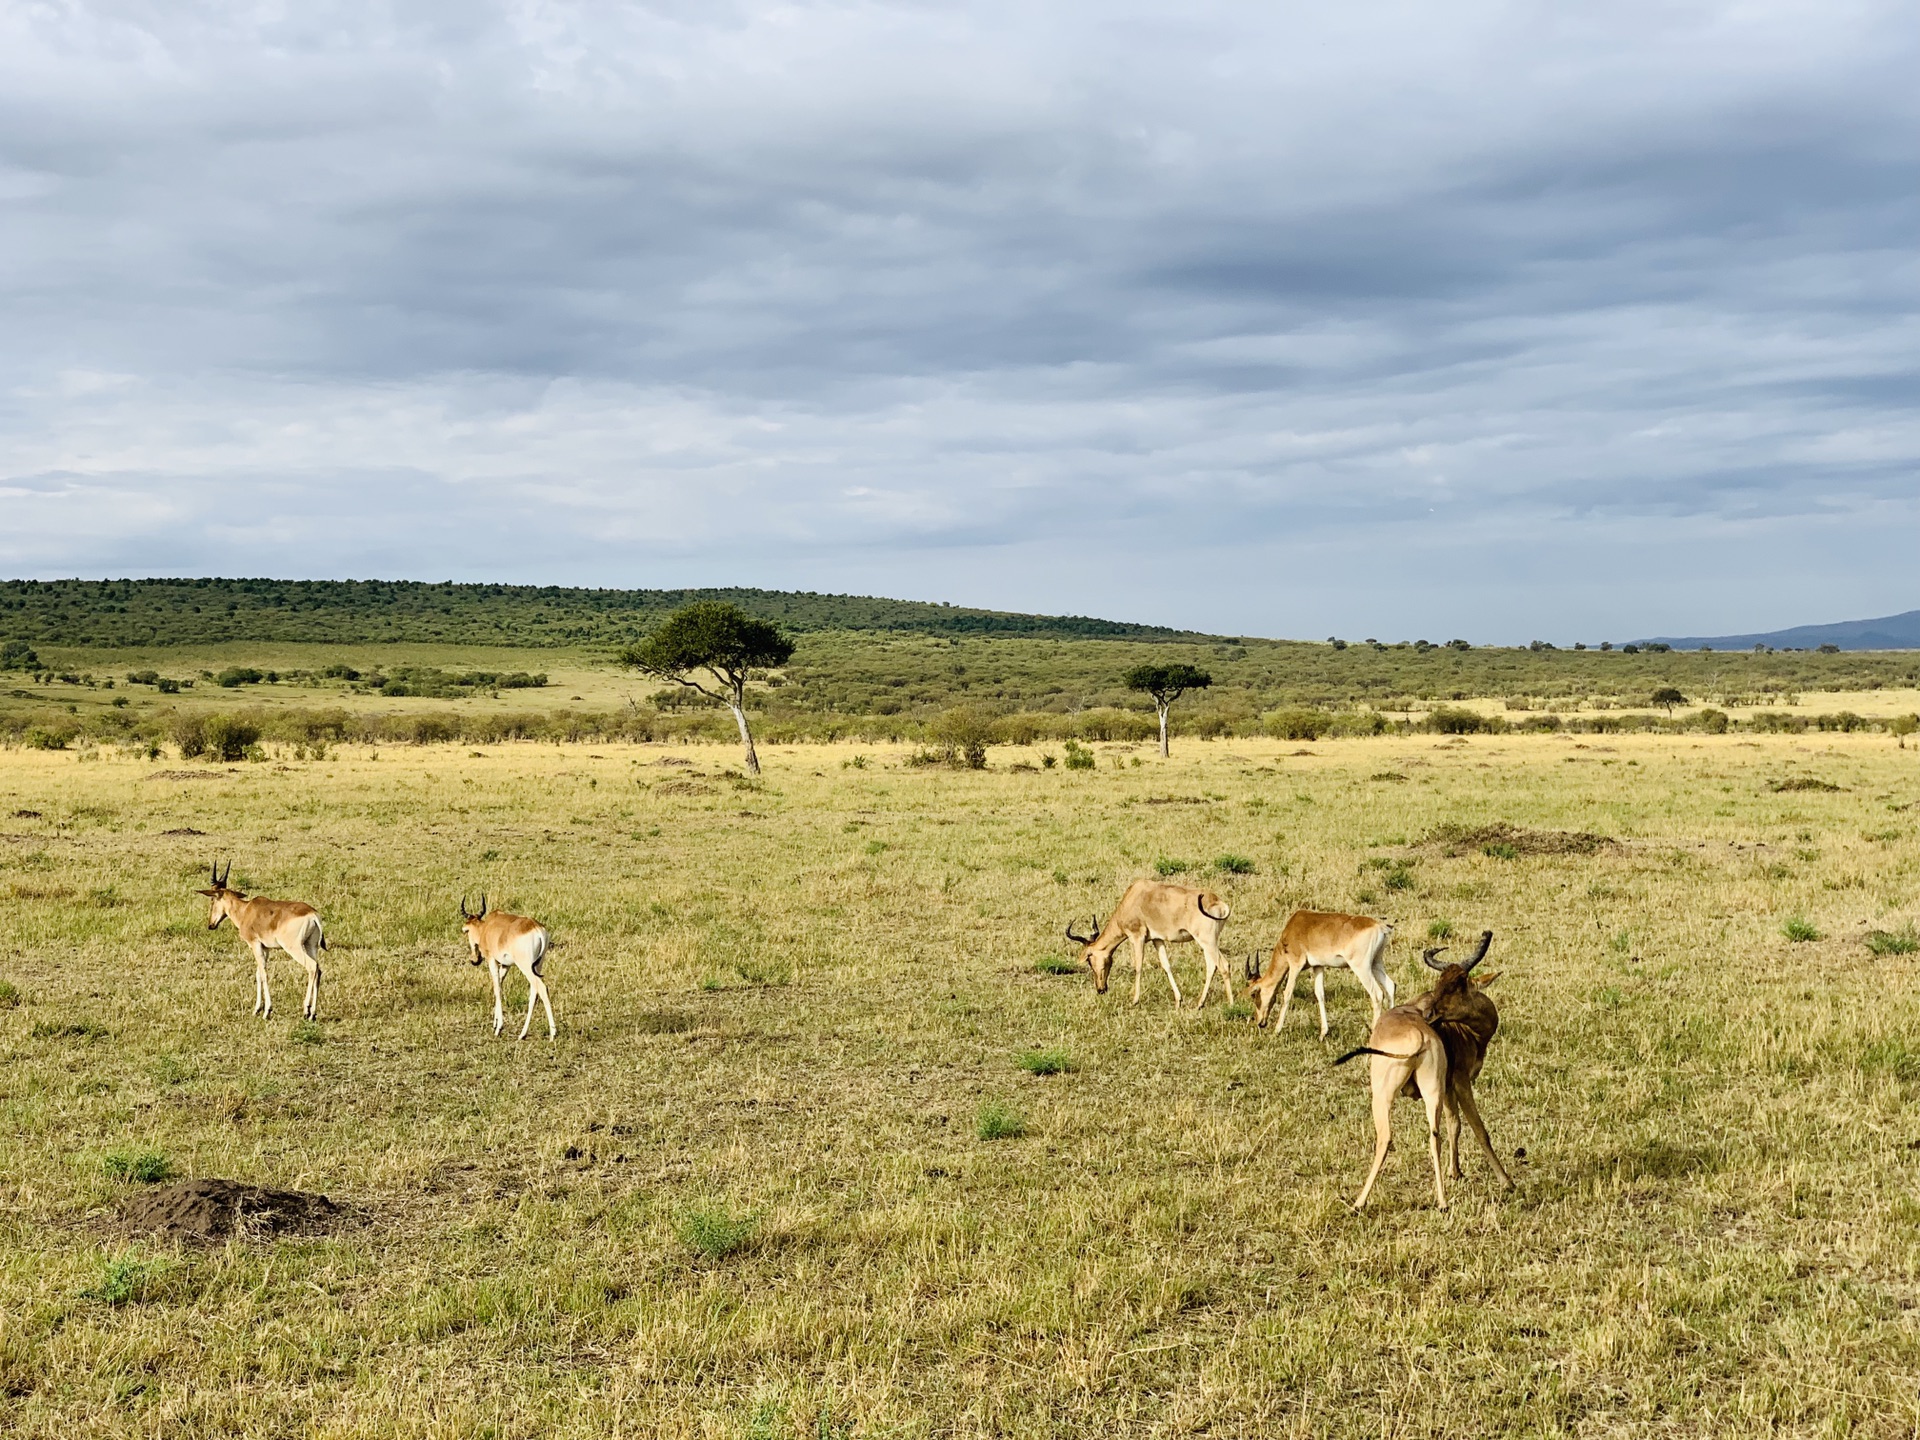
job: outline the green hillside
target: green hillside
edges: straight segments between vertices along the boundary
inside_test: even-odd
[[[234,641],[316,643],[418,643],[552,647],[612,647],[636,639],[677,607],[698,599],[726,600],[799,633],[834,631],[1151,640],[1194,638],[1189,632],[1082,617],[1039,616],[867,597],[736,588],[627,590],[399,581],[307,581],[203,578],[196,579],[0,581],[0,643],[101,648],[208,645]]]

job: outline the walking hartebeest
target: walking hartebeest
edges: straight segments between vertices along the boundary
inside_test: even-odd
[[[1395,1001],[1395,984],[1384,966],[1385,953],[1394,926],[1366,916],[1299,910],[1290,916],[1264,974],[1256,975],[1251,957],[1246,971],[1257,1024],[1264,1028],[1274,997],[1284,981],[1285,993],[1275,1031],[1283,1028],[1301,969],[1312,968],[1322,1039],[1330,1032],[1325,1004],[1324,975],[1328,968],[1349,967],[1368,995],[1374,1023]]]
[[[1086,947],[1082,955],[1093,974],[1096,992],[1105,994],[1115,951],[1123,938],[1131,942],[1134,973],[1132,1004],[1140,1001],[1145,942],[1152,940],[1173,993],[1176,1009],[1182,1000],[1166,945],[1191,940],[1199,945],[1205,956],[1206,976],[1196,1009],[1204,1004],[1217,969],[1232,1004],[1230,970],[1220,956],[1219,936],[1231,910],[1223,898],[1214,893],[1168,883],[1141,879],[1129,886],[1117,908],[1102,925],[1095,915],[1093,935],[1079,936],[1071,923],[1066,927],[1067,938]]]
[[[501,1035],[504,1025],[501,983],[508,969],[517,968],[527,978],[529,989],[527,1013],[517,1039],[525,1040],[532,1021],[536,1000],[544,1007],[551,1041],[557,1033],[547,986],[541,974],[542,961],[549,946],[548,930],[533,919],[505,912],[489,912],[484,892],[478,914],[469,914],[463,896],[460,903],[463,929],[470,946],[471,964],[478,965],[485,960],[492,983],[494,1034]]]
[[[1438,1208],[1447,1209],[1439,1137],[1439,1117],[1445,1113],[1449,1122],[1452,1175],[1459,1176],[1458,1155],[1459,1114],[1464,1111],[1496,1170],[1510,1188],[1513,1183],[1495,1154],[1472,1097],[1472,1083],[1484,1062],[1486,1047],[1497,1027],[1497,1014],[1489,998],[1476,988],[1469,973],[1490,948],[1492,933],[1488,930],[1471,960],[1441,967],[1434,962],[1439,950],[1427,951],[1425,962],[1442,973],[1432,990],[1406,1005],[1387,1010],[1374,1025],[1367,1044],[1348,1052],[1334,1062],[1337,1066],[1363,1053],[1372,1057],[1370,1078],[1376,1143],[1373,1165],[1353,1208],[1358,1210],[1365,1206],[1392,1144],[1391,1109],[1396,1093],[1417,1094],[1427,1112],[1430,1151]]]
[[[267,965],[268,950],[279,948],[301,963],[308,976],[302,1014],[309,1020],[316,1019],[321,973],[318,953],[327,948],[321,920],[314,908],[302,902],[250,898],[228,887],[232,864],[230,860],[224,875],[215,862],[210,875],[211,888],[197,891],[212,901],[208,929],[212,930],[228,919],[256,959],[256,983],[255,1014],[270,1017],[272,1008]]]

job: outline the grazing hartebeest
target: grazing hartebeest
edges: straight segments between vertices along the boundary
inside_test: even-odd
[[[1132,1004],[1140,1002],[1145,943],[1150,940],[1157,946],[1159,960],[1172,988],[1176,1009],[1182,998],[1170,962],[1167,944],[1191,940],[1199,945],[1205,956],[1206,976],[1196,1009],[1204,1004],[1217,969],[1232,1004],[1230,969],[1220,956],[1219,936],[1231,910],[1223,898],[1215,893],[1143,878],[1132,883],[1104,925],[1094,916],[1094,934],[1079,936],[1071,923],[1066,927],[1067,938],[1086,947],[1082,955],[1093,975],[1097,994],[1106,992],[1114,954],[1123,938],[1131,942],[1134,973]]]
[[[471,964],[478,965],[485,961],[492,984],[494,1032],[497,1037],[504,1028],[501,982],[509,968],[518,968],[529,984],[527,1015],[517,1039],[525,1040],[531,1024],[536,1000],[544,1007],[551,1041],[557,1033],[547,986],[541,974],[542,961],[550,943],[547,929],[530,918],[499,911],[489,913],[484,892],[478,914],[469,914],[463,896],[460,903],[462,927],[470,946]]]
[[[256,983],[255,1014],[270,1017],[272,1008],[267,965],[268,950],[279,948],[301,963],[308,975],[302,1014],[309,1020],[316,1019],[321,973],[319,952],[327,948],[321,920],[314,908],[303,902],[250,898],[228,887],[232,864],[230,860],[224,875],[215,862],[210,875],[211,888],[197,891],[211,900],[209,931],[230,918],[237,933],[256,958]]]
[[[1372,1057],[1371,1086],[1376,1145],[1372,1168],[1353,1206],[1356,1211],[1365,1206],[1392,1144],[1391,1113],[1394,1096],[1402,1092],[1419,1096],[1427,1113],[1430,1150],[1438,1208],[1447,1209],[1439,1137],[1439,1116],[1448,1115],[1453,1153],[1452,1173],[1459,1176],[1457,1148],[1459,1121],[1455,1110],[1464,1109],[1496,1170],[1510,1187],[1513,1183],[1495,1155],[1473,1101],[1471,1086],[1481,1067],[1498,1018],[1489,999],[1475,988],[1470,972],[1490,948],[1492,933],[1487,931],[1470,961],[1445,966],[1433,989],[1408,1004],[1390,1009],[1375,1023],[1368,1044],[1347,1052],[1334,1062],[1337,1066],[1363,1053]],[[1426,962],[1433,967],[1436,950],[1427,952]],[[1458,1055],[1460,1074],[1456,1078],[1454,1057]]]
[[[1257,1025],[1264,1027],[1275,996],[1284,982],[1285,992],[1275,1034],[1284,1026],[1300,971],[1311,966],[1323,1040],[1330,1033],[1324,997],[1324,975],[1327,968],[1349,967],[1368,995],[1375,1024],[1395,1000],[1395,986],[1383,963],[1393,925],[1370,917],[1297,909],[1289,918],[1264,974],[1256,975],[1250,957],[1247,976]]]

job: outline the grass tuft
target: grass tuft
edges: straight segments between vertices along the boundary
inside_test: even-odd
[[[1082,963],[1062,956],[1046,956],[1037,961],[1034,966],[1035,971],[1042,974],[1057,976],[1075,975],[1084,972],[1086,966]]]
[[[688,1250],[707,1259],[719,1259],[742,1251],[751,1243],[757,1232],[760,1218],[758,1212],[735,1213],[721,1203],[687,1210],[680,1218],[675,1227],[677,1237]]]
[[[303,1019],[292,1027],[289,1036],[291,1042],[304,1045],[319,1045],[325,1043],[326,1037],[320,1024],[316,1021]]]
[[[1920,936],[1911,923],[1899,931],[1873,930],[1866,935],[1865,943],[1870,952],[1878,956],[1905,955],[1920,951]]]
[[[1792,916],[1782,925],[1782,932],[1789,941],[1796,943],[1816,941],[1822,938],[1821,933],[1812,923],[1800,916]]]
[[[157,1151],[121,1149],[109,1153],[104,1159],[102,1165],[103,1172],[111,1179],[132,1181],[144,1184],[156,1184],[168,1179],[176,1172],[165,1155]]]
[[[1251,875],[1256,873],[1256,866],[1253,860],[1243,855],[1229,853],[1219,856],[1214,863],[1214,868],[1218,873],[1237,875]]]
[[[1077,1067],[1065,1049],[1053,1047],[1041,1049],[1029,1049],[1020,1053],[1017,1062],[1021,1068],[1036,1076],[1050,1076],[1074,1071]]]
[[[1162,857],[1154,861],[1155,872],[1164,879],[1187,872],[1192,868],[1190,862],[1181,859]]]
[[[94,1021],[44,1021],[35,1023],[30,1032],[32,1038],[45,1039],[73,1038],[90,1040],[104,1038],[110,1033],[106,1027]]]
[[[82,1297],[101,1301],[113,1307],[144,1300],[155,1281],[171,1267],[167,1262],[128,1254],[105,1261],[100,1280],[93,1286],[81,1291]]]
[[[1445,919],[1437,919],[1430,922],[1427,931],[1428,939],[1443,940],[1450,938],[1455,932],[1452,922]]]
[[[1028,1132],[1024,1117],[1017,1111],[1000,1101],[989,1101],[981,1106],[977,1118],[977,1133],[980,1140],[987,1141],[1020,1138]]]
[[[0,979],[0,1009],[9,1009],[17,1007],[22,1001],[21,991],[11,982]]]

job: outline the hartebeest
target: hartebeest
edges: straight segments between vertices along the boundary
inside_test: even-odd
[[[460,904],[462,927],[470,947],[471,964],[478,965],[485,961],[492,984],[494,1032],[498,1037],[504,1028],[501,982],[509,969],[517,968],[527,979],[529,989],[527,1013],[517,1039],[525,1040],[532,1021],[536,1000],[544,1007],[551,1041],[557,1033],[547,986],[541,974],[541,966],[550,941],[546,928],[528,917],[497,911],[489,912],[484,892],[477,915],[468,912],[463,895]]]
[[[271,949],[279,948],[301,963],[308,976],[302,1012],[307,1020],[316,1020],[321,973],[319,953],[327,948],[321,919],[313,907],[303,902],[250,898],[228,886],[232,865],[230,860],[224,875],[215,862],[210,875],[211,888],[197,891],[211,900],[208,930],[213,930],[229,919],[256,959],[256,983],[255,1014],[270,1017],[272,1009],[266,956]]]
[[[1352,1208],[1364,1208],[1392,1145],[1391,1110],[1396,1093],[1415,1095],[1422,1101],[1427,1116],[1429,1148],[1438,1208],[1447,1209],[1440,1145],[1439,1118],[1448,1117],[1452,1174],[1459,1177],[1458,1152],[1459,1113],[1464,1111],[1499,1175],[1511,1187],[1512,1181],[1494,1153],[1471,1093],[1498,1020],[1490,999],[1475,985],[1470,972],[1486,954],[1493,936],[1485,931],[1476,954],[1468,961],[1440,967],[1436,962],[1437,950],[1427,951],[1425,962],[1442,973],[1432,990],[1403,1006],[1388,1009],[1374,1025],[1367,1044],[1346,1053],[1334,1062],[1337,1066],[1363,1054],[1371,1056],[1371,1091],[1376,1143],[1372,1168]]]
[[[1409,1002],[1424,1013],[1441,1038],[1448,1054],[1448,1127],[1449,1173],[1452,1178],[1462,1178],[1459,1143],[1462,1116],[1470,1124],[1490,1163],[1508,1189],[1515,1185],[1495,1151],[1477,1107],[1474,1087],[1499,1024],[1498,1008],[1484,989],[1497,975],[1473,976],[1470,984],[1450,985],[1446,977],[1456,969],[1468,975],[1487,953],[1492,941],[1492,931],[1485,931],[1474,956],[1460,965],[1443,965],[1436,959],[1444,947],[1429,949],[1423,954],[1423,962],[1442,976],[1433,989]]]
[[[1140,1001],[1145,943],[1150,940],[1155,944],[1177,1008],[1182,999],[1170,961],[1167,944],[1193,940],[1205,955],[1206,975],[1196,1009],[1204,1005],[1217,970],[1232,1004],[1230,971],[1220,955],[1219,936],[1231,910],[1224,899],[1215,893],[1143,878],[1132,883],[1104,925],[1094,916],[1094,934],[1082,936],[1069,923],[1066,938],[1084,946],[1083,958],[1093,974],[1096,992],[1105,994],[1115,951],[1123,939],[1131,941],[1134,973],[1132,1004]]]
[[[1349,968],[1368,995],[1373,1023],[1395,1003],[1395,984],[1385,967],[1385,954],[1394,926],[1367,916],[1297,910],[1289,918],[1264,974],[1255,974],[1254,961],[1249,957],[1247,976],[1257,1024],[1264,1028],[1275,996],[1284,984],[1285,993],[1275,1031],[1283,1028],[1301,970],[1311,966],[1323,1040],[1330,1031],[1325,1002],[1324,976],[1327,968]]]

